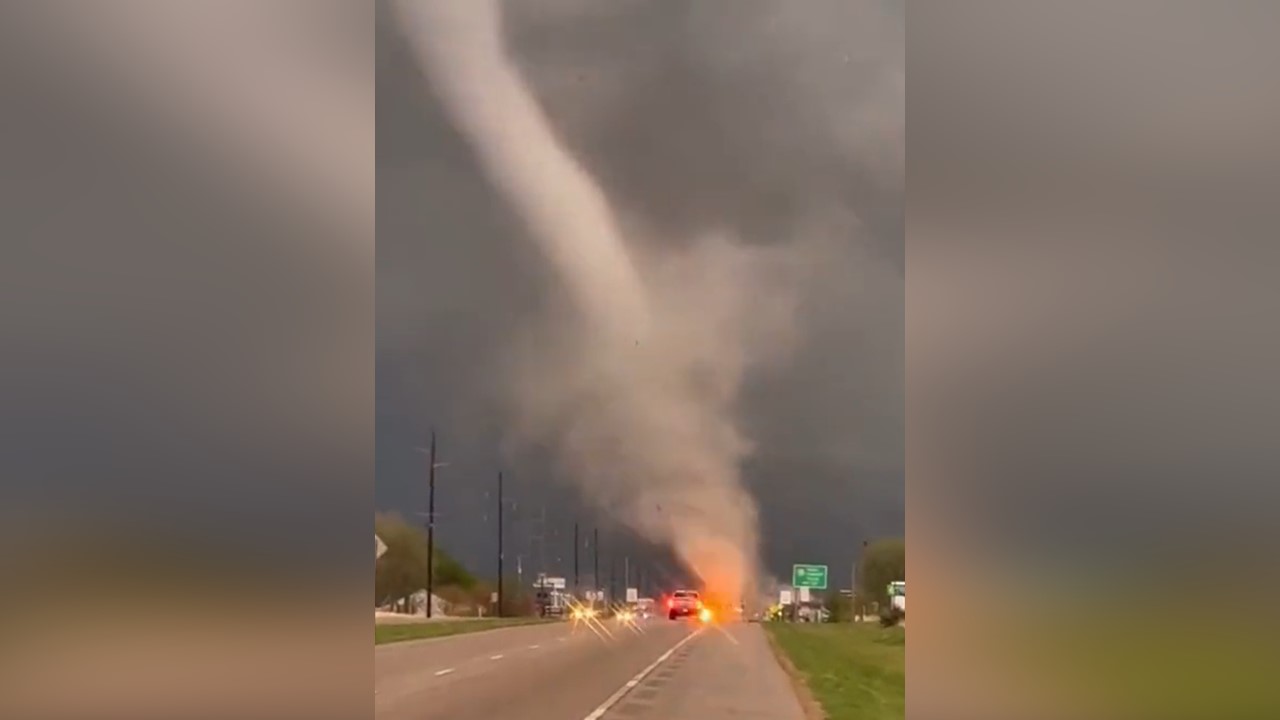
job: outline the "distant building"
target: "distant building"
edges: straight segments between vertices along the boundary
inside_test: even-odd
[[[890,599],[891,605],[905,613],[905,581],[895,581],[890,583],[887,589],[887,593]]]

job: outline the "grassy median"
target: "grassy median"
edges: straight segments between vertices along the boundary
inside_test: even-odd
[[[500,618],[468,620],[454,620],[413,623],[391,623],[374,625],[375,644],[382,644],[421,639],[442,637],[515,626],[538,624],[558,621],[532,617]]]
[[[786,655],[830,720],[887,720],[905,718],[905,628],[884,629],[873,623],[842,623],[820,624],[771,622],[763,624],[777,647]]]

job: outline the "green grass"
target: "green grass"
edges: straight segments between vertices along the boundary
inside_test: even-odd
[[[1011,648],[1027,669],[1042,675],[1051,689],[1091,700],[1096,706],[1114,708],[1130,717],[1280,717],[1280,694],[1276,690],[1275,664],[1277,639],[1272,625],[1251,618],[1203,617],[1189,612],[1182,618],[1163,615],[1157,610],[1148,610],[1146,615],[1121,609],[1083,619],[1074,618],[1019,626],[1018,643]]]
[[[515,626],[537,624],[557,621],[540,618],[524,617],[522,618],[502,618],[444,621],[413,623],[382,624],[374,626],[374,635],[375,645],[429,638],[435,638]]]
[[[887,720],[905,718],[905,628],[883,629],[872,623],[842,623],[820,624],[770,622],[763,625],[777,645],[790,659],[830,720]]]

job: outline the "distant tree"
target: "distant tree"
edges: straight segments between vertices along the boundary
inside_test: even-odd
[[[382,606],[403,601],[415,592],[425,587],[426,583],[428,557],[424,532],[395,514],[380,514],[375,517],[375,531],[388,549],[376,562],[375,579],[375,606]]]
[[[504,582],[504,588],[502,601],[503,605],[503,614],[508,617],[525,616],[535,614],[536,608],[535,597],[531,590],[521,587],[516,576],[507,576]]]
[[[827,606],[829,610],[831,622],[851,622],[854,618],[854,598],[839,594],[836,594],[827,601]]]
[[[901,538],[878,540],[869,544],[865,550],[859,564],[858,573],[858,593],[867,601],[877,603],[881,609],[889,606],[887,587],[891,582],[905,579],[905,542]]]
[[[433,583],[438,586],[455,586],[468,591],[472,590],[477,585],[477,579],[458,561],[437,546],[434,549],[435,559]]]
[[[473,607],[483,608],[486,614],[490,614],[495,613],[496,609],[491,601],[492,593],[496,592],[496,586],[486,581],[477,581],[468,592],[469,600]]]
[[[400,601],[425,588],[427,584],[427,546],[425,530],[407,522],[397,513],[375,515],[375,531],[387,547],[386,553],[377,560],[375,576],[375,605],[380,606]],[[478,580],[460,563],[437,545],[434,549],[433,590],[438,597],[445,588],[455,587],[461,591],[458,597],[469,596],[476,586]]]

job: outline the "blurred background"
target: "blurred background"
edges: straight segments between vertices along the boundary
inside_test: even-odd
[[[398,131],[382,103],[429,108],[395,88],[394,38],[382,39],[372,3],[126,1],[97,6],[51,0],[0,7],[0,221],[0,316],[5,338],[2,417],[0,715],[182,717],[219,711],[323,718],[371,716],[367,535],[375,510],[413,506],[420,480],[408,455],[429,421],[414,405],[388,421],[404,440],[374,451],[375,365],[385,353],[373,275],[400,250],[374,248],[375,158]],[[1233,712],[1275,715],[1276,622],[1275,303],[1276,5],[1233,0],[1219,3],[911,3],[905,16],[909,202],[905,202],[906,531],[914,599],[908,717],[1219,717]],[[755,46],[724,3],[701,3],[705,23],[750,57]],[[658,196],[678,221],[681,192],[719,181],[694,177]],[[838,295],[827,310],[835,323],[862,310]],[[715,134],[724,116],[708,115],[701,139]],[[557,3],[519,5],[531,17]],[[390,366],[389,382],[418,383]],[[796,395],[806,413],[823,400]],[[869,441],[852,429],[847,448]]]
[[[1268,69],[1278,60],[1270,32],[1280,19],[1273,5],[1252,3],[978,4],[910,4],[908,11],[908,533],[914,616],[909,653],[909,715],[937,708],[954,717],[1208,717],[1225,713],[1274,714],[1275,622],[1268,610],[1276,598],[1276,387],[1270,380],[1280,346],[1269,319],[1277,307],[1275,224],[1276,146],[1269,138],[1280,106]]]
[[[91,5],[76,2],[10,3],[0,9],[0,170],[3,259],[0,263],[0,314],[5,342],[0,428],[4,478],[0,483],[0,623],[0,716],[176,717],[254,714],[352,718],[372,711],[367,600],[372,571],[367,558],[373,470],[373,10],[368,3],[259,2],[126,2]]]

